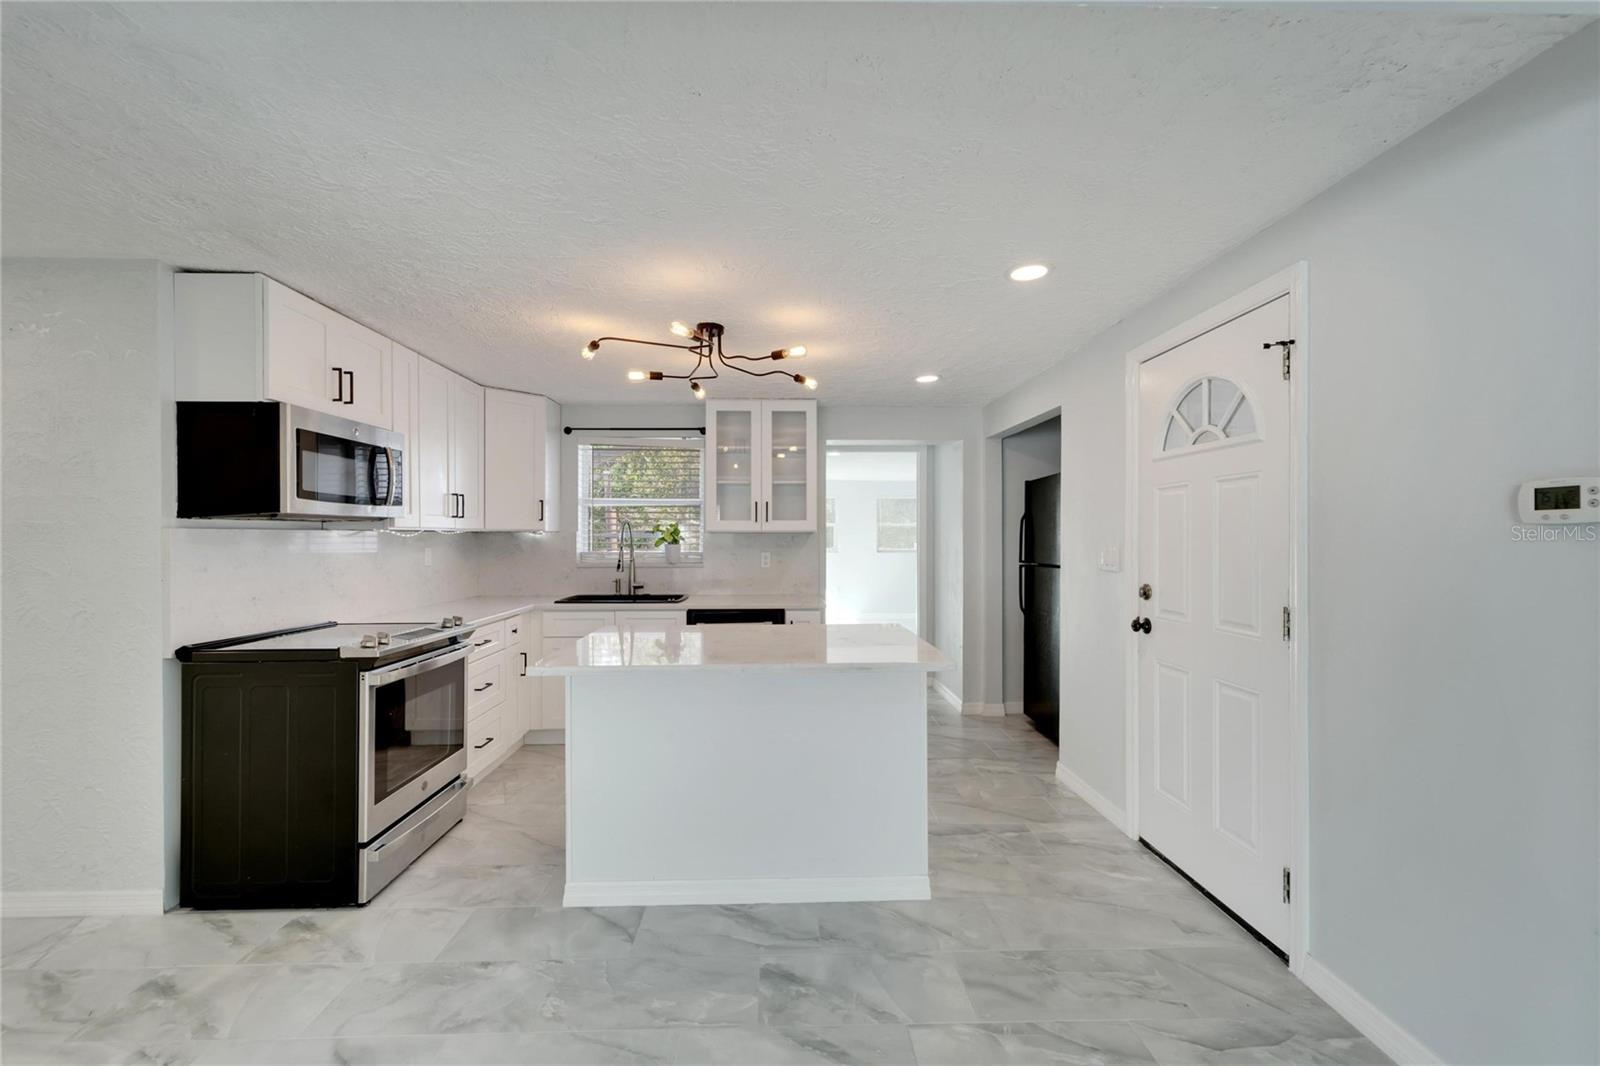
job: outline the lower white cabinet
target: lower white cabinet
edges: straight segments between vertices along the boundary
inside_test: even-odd
[[[821,611],[803,611],[791,610],[786,612],[786,620],[789,624],[804,623],[819,623],[823,620]]]

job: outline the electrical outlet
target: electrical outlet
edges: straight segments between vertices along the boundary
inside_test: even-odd
[[[433,564],[433,555],[431,546],[424,548],[423,561],[425,567],[431,567]]]
[[[770,552],[761,552],[760,562],[761,568],[769,568],[771,564],[771,556]]]

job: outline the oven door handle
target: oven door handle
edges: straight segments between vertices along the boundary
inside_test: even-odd
[[[443,789],[420,810],[401,822],[403,827],[407,821],[412,822],[396,835],[387,838],[366,850],[367,861],[377,861],[380,852],[390,846],[400,843],[425,826],[431,818],[455,792],[467,787],[467,781],[458,778]]]
[[[473,649],[470,644],[461,644],[423,657],[362,673],[363,681],[367,688],[373,688],[399,680],[405,679],[466,659]]]

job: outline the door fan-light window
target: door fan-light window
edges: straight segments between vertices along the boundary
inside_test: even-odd
[[[654,526],[677,523],[681,532],[682,561],[699,562],[703,549],[704,516],[703,449],[700,439],[631,438],[627,439],[582,441],[578,447],[579,473],[577,547],[579,563],[595,564],[615,561],[623,536],[624,521],[631,526],[634,548],[637,556],[662,557],[663,551],[655,546]]]
[[[1161,452],[1170,453],[1211,445],[1257,439],[1259,435],[1252,405],[1243,391],[1232,381],[1219,377],[1206,377],[1187,386],[1171,409],[1166,423]]]

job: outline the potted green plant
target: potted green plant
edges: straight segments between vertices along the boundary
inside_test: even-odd
[[[670,565],[675,565],[679,563],[681,555],[681,530],[677,522],[654,525],[653,531],[656,535],[655,547],[663,549],[665,561]]]

